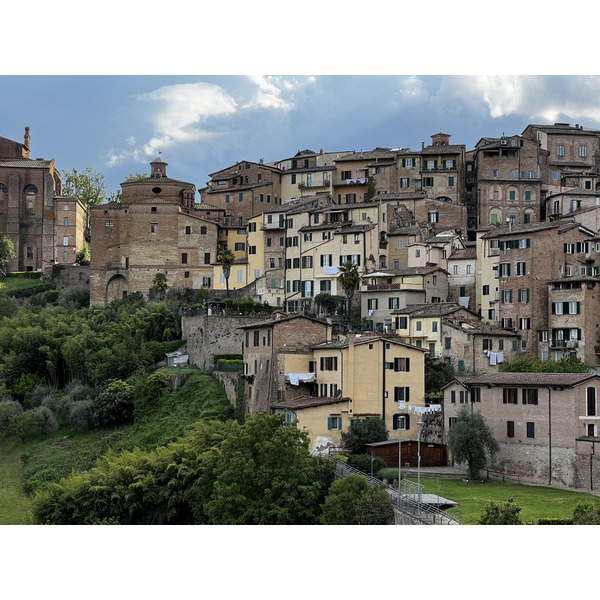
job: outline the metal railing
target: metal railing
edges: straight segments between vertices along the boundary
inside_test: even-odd
[[[400,491],[392,486],[383,484],[379,479],[332,457],[336,462],[336,474],[340,478],[353,474],[365,477],[369,485],[379,486],[384,485],[396,508],[403,516],[408,517],[408,522],[416,524],[461,524],[460,521],[434,504],[426,503],[419,499],[423,497],[423,486],[405,479],[401,480]],[[407,522],[407,520],[400,518],[401,521]]]

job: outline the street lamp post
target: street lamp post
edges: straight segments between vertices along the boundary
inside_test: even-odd
[[[401,431],[404,426],[404,421],[405,417],[403,415],[399,415],[398,418],[399,445],[399,463],[398,476],[398,490],[399,496],[401,493],[401,436]]]
[[[421,437],[421,428],[424,422],[420,420],[417,422],[418,428],[418,500],[419,504],[421,503],[422,495],[420,481],[420,471],[421,455],[420,451]]]

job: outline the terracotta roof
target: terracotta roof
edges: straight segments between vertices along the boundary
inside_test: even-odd
[[[0,167],[25,168],[48,168],[54,164],[54,159],[49,160],[39,159],[28,159],[23,158],[19,159],[0,159]]]
[[[318,406],[348,402],[351,399],[347,397],[301,397],[271,404],[272,409],[282,408],[297,409],[308,408]]]
[[[459,259],[477,259],[477,251],[475,247],[468,247],[463,249],[455,249],[449,257],[448,260]]]
[[[475,319],[465,319],[450,317],[442,319],[442,323],[444,324],[462,331],[468,334],[483,334],[488,335],[521,337],[519,334],[511,330],[508,330],[493,326],[486,322]]]
[[[455,303],[425,303],[423,304],[409,305],[400,309],[394,310],[392,314],[405,314],[413,317],[424,316],[422,317],[433,316],[441,316],[451,314],[460,310],[469,310]]]
[[[472,377],[455,377],[455,380],[466,386],[473,385],[516,386],[558,386],[571,387],[580,384],[593,378],[598,378],[598,375],[594,373],[533,373],[511,372],[495,372]]]

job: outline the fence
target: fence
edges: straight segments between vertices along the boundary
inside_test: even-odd
[[[385,488],[394,503],[396,524],[460,524],[460,521],[434,504],[422,501],[423,493],[423,486],[407,480],[403,479],[400,486],[400,491],[386,484]],[[369,485],[380,486],[384,484],[378,479],[334,458],[336,462],[336,476],[340,479],[350,474],[355,474],[365,477]]]

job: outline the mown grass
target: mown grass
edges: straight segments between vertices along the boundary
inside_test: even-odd
[[[31,500],[23,490],[23,466],[18,446],[13,440],[3,439],[0,443],[0,524],[8,524],[23,525],[32,523],[31,506]]]
[[[13,292],[26,288],[32,288],[32,293],[35,293],[35,287],[46,286],[46,283],[34,278],[16,277],[2,277],[0,284],[0,290],[10,296]]]
[[[448,509],[448,513],[461,518],[463,524],[477,524],[483,510],[490,501],[505,502],[510,496],[521,508],[520,516],[523,523],[531,522],[536,525],[539,519],[568,519],[572,518],[575,506],[579,500],[586,499],[600,503],[600,497],[583,492],[576,492],[555,488],[502,482],[494,480],[472,481],[466,482],[459,479],[449,479],[441,478],[437,479],[420,477],[424,488],[424,493],[438,494],[438,484],[441,497],[460,503],[460,506]]]

